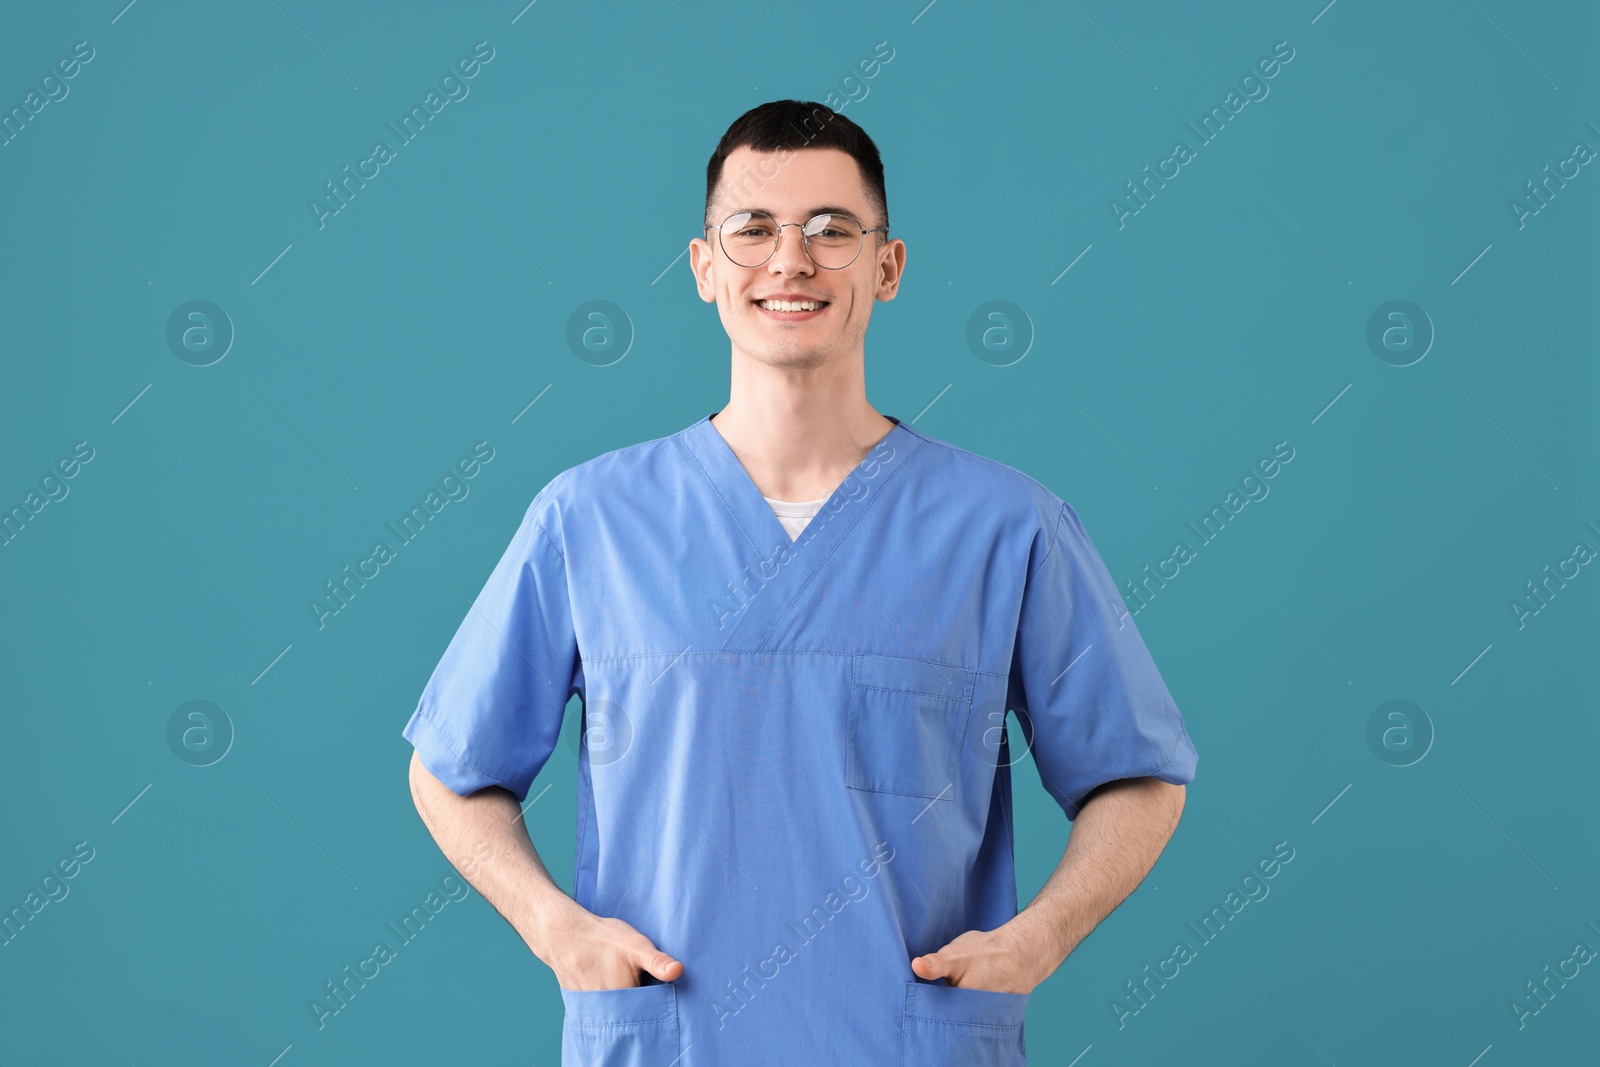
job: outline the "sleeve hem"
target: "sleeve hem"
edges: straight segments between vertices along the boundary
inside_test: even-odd
[[[1160,765],[1153,770],[1137,777],[1152,777],[1172,763],[1180,747],[1185,740],[1189,740],[1185,724],[1180,723],[1180,728],[1172,747],[1167,756]],[[1192,748],[1192,740],[1190,742]]]
[[[1096,783],[1067,800],[1063,807],[1069,821],[1074,821],[1083,809],[1083,801],[1090,793],[1112,782],[1140,778],[1157,778],[1162,770],[1171,765],[1181,747],[1188,738],[1186,727],[1181,724],[1171,749],[1161,764],[1151,770],[1136,774],[1121,775]],[[1168,783],[1172,784],[1188,784],[1186,783]],[[1193,780],[1192,774],[1188,780]]]
[[[479,768],[464,758],[448,738],[443,729],[420,706],[402,734],[413,744],[428,771],[459,795],[465,796],[491,785],[499,785],[518,795],[519,800],[525,797],[527,790],[519,783]]]

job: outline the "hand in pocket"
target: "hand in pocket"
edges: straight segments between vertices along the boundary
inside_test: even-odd
[[[933,953],[912,958],[912,972],[919,978],[932,981],[942,978],[952,987],[1021,994],[1029,994],[1044,979],[1038,967],[1038,952],[1013,931],[1003,926],[991,931],[966,931]]]
[[[621,919],[598,916],[581,909],[561,920],[550,936],[546,962],[555,973],[560,987],[572,991],[598,991],[641,986],[642,971],[663,982],[670,982],[681,976],[684,967],[680,962],[656,947],[650,939]]]

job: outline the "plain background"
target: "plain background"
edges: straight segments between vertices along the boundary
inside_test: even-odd
[[[0,11],[0,103],[9,111],[81,39],[97,54],[0,154],[0,505],[14,506],[82,439],[96,455],[0,554],[6,773],[0,777],[0,904],[9,910],[80,840],[96,856],[0,955],[0,1062],[107,1064],[555,1062],[562,1014],[555,979],[479,896],[451,904],[320,1031],[307,1004],[450,871],[411,807],[401,732],[430,672],[540,486],[598,453],[677,431],[726,402],[729,343],[681,255],[700,222],[706,157],[735,116],[770,98],[842,99],[884,152],[893,228],[911,247],[900,299],[877,307],[867,344],[868,397],[883,412],[1034,476],[1074,505],[1119,584],[1152,567],[1281,440],[1295,457],[1136,617],[1201,754],[1181,828],[1145,884],[1032,996],[1027,1044],[1039,1064],[1534,1064],[1569,1060],[1600,1038],[1600,975],[1589,965],[1520,1030],[1508,1002],[1583,942],[1599,950],[1600,889],[1594,842],[1595,644],[1600,575],[1588,565],[1520,628],[1508,602],[1582,543],[1600,550],[1594,423],[1597,194],[1592,163],[1520,228],[1507,203],[1581,141],[1600,150],[1595,8],[1574,2],[1523,9],[1501,0],[1310,4],[808,4],[803,13],[723,3],[218,4],[116,1]],[[469,86],[320,230],[307,205],[481,40],[496,51]],[[496,450],[469,488],[320,629],[308,605],[481,440]],[[1110,1005],[1282,840],[1296,858],[1123,1028]],[[1120,229],[1107,202],[1171,147],[1281,40],[1295,58]],[[526,821],[557,879],[571,889],[576,703]],[[1025,760],[1016,776],[1019,886],[1026,902],[1057,862],[1070,828]],[[179,359],[165,339],[173,311],[198,298],[222,307],[236,335],[225,358],[202,368]],[[168,748],[167,721],[191,699],[220,705],[236,733],[225,759],[196,768]],[[1367,345],[1368,317],[1397,298],[1422,307],[1436,335],[1424,359],[1396,367]],[[1432,725],[1426,757],[1399,768],[1368,743],[1368,720],[1387,700],[1413,701]],[[1010,301],[1023,359],[980,358],[967,333],[992,300]],[[571,347],[568,322],[588,301],[607,300],[626,355]],[[869,81],[846,80],[880,40],[895,54]]]

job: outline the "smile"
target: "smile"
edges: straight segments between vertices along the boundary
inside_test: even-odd
[[[825,301],[807,300],[803,301],[762,300],[753,302],[765,315],[784,321],[802,321],[820,314],[830,305]]]

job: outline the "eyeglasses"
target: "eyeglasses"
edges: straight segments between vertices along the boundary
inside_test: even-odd
[[[706,229],[717,229],[720,244],[730,261],[741,267],[758,267],[768,261],[778,248],[783,226],[796,226],[802,229],[803,247],[813,262],[823,269],[838,270],[849,266],[859,255],[866,233],[888,232],[888,226],[865,230],[852,216],[837,213],[817,215],[804,224],[795,223],[779,224],[769,213],[745,211],[730,215],[720,226],[706,225]]]

